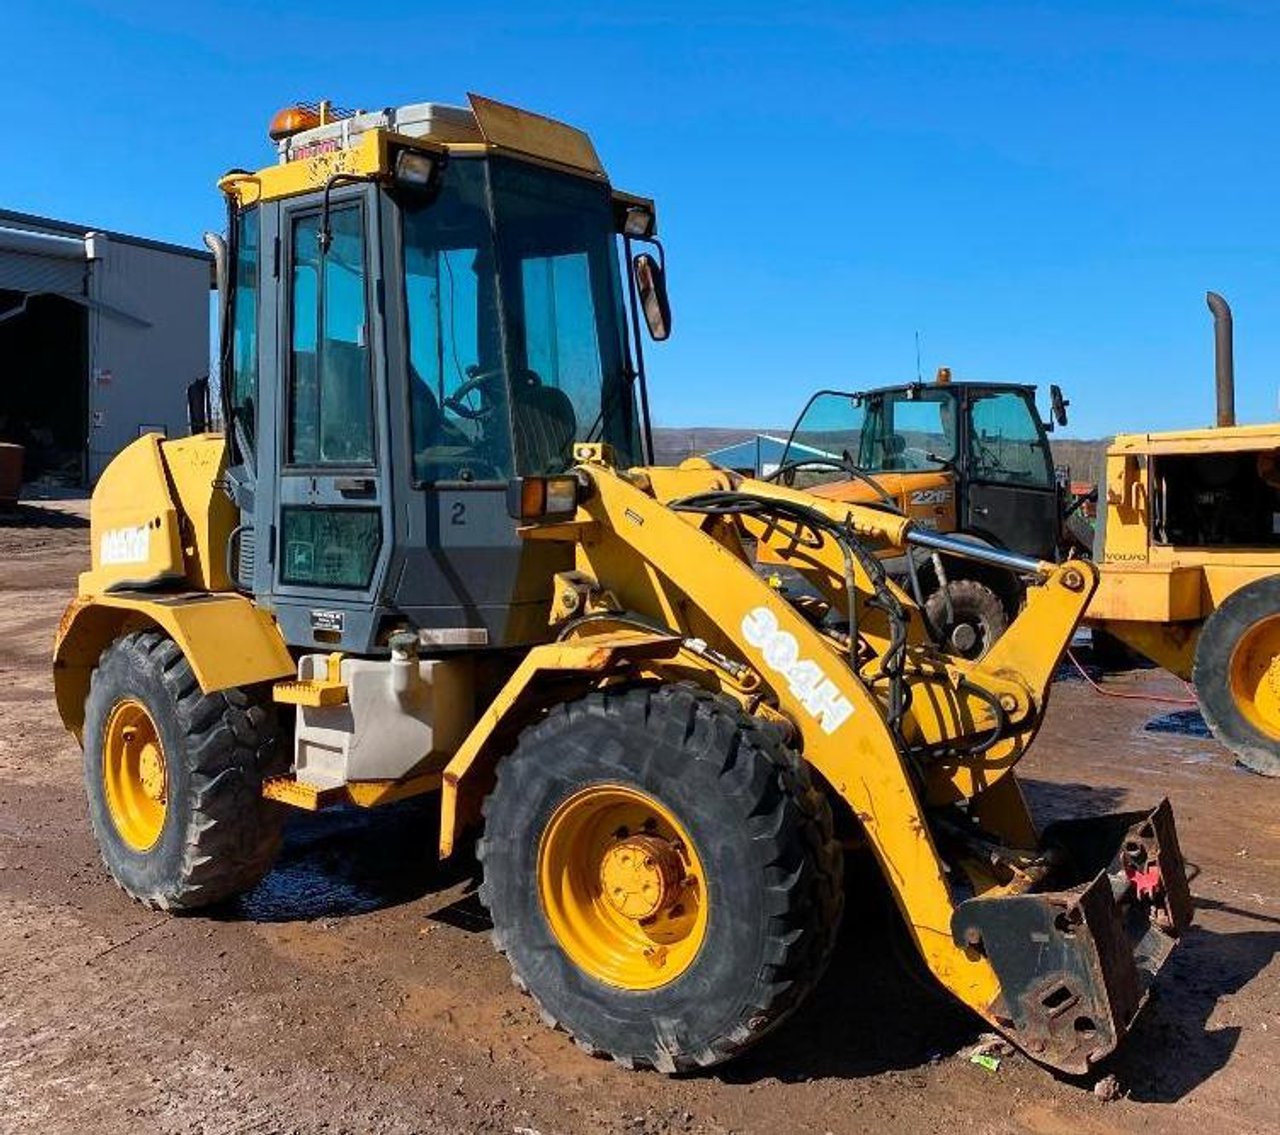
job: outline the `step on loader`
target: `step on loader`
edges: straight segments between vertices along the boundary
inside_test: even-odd
[[[474,839],[495,943],[542,1012],[591,1052],[667,1072],[717,1064],[759,1041],[803,1001],[827,965],[842,916],[844,854],[857,846],[873,855],[924,963],[944,988],[1045,1066],[1081,1074],[1120,1043],[1192,911],[1170,805],[1036,828],[1013,771],[1040,728],[1055,667],[1097,584],[1089,562],[1048,563],[938,535],[895,513],[738,476],[694,459],[674,469],[652,466],[641,330],[661,341],[672,323],[653,201],[613,189],[585,133],[473,95],[468,109],[426,103],[368,114],[323,105],[289,107],[272,122],[278,163],[224,176],[230,235],[212,239],[222,297],[222,428],[175,440],[145,435],[110,463],[92,497],[92,562],[59,626],[53,663],[59,712],[82,743],[90,819],[108,871],[128,894],[153,909],[197,911],[252,888],[270,868],[289,808],[371,807],[425,792],[438,798],[442,855]],[[1024,608],[980,661],[942,655],[929,644],[918,606],[884,571],[874,552],[890,544],[935,550],[1030,577]],[[766,548],[813,584],[807,598],[790,600],[754,570],[757,549]]]

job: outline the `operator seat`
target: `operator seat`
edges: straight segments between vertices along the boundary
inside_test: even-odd
[[[543,384],[537,374],[530,370],[515,373],[512,384],[512,412],[517,468],[520,473],[534,475],[561,471],[566,467],[577,429],[577,422],[572,402],[563,391]]]
[[[883,442],[884,450],[884,470],[895,471],[903,470],[908,468],[905,456],[906,442],[904,436],[897,434],[893,434],[886,437]]]

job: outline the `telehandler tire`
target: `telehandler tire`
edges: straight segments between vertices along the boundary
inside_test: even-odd
[[[1008,619],[1004,604],[992,588],[974,579],[959,578],[948,581],[945,589],[937,588],[926,600],[925,611],[931,625],[937,629],[940,646],[950,653],[972,660],[980,659],[1007,629]],[[950,601],[950,618],[948,618],[948,597]]]
[[[123,891],[150,908],[178,911],[207,906],[251,888],[267,873],[279,848],[284,808],[261,797],[261,781],[278,759],[275,712],[265,688],[230,689],[207,695],[201,692],[188,661],[174,642],[159,632],[143,631],[120,637],[105,650],[92,676],[84,727],[84,768],[90,818],[104,864]]]
[[[495,946],[510,960],[516,985],[534,996],[546,1021],[567,1031],[582,1048],[621,1063],[670,1073],[722,1063],[765,1035],[801,1003],[825,969],[836,937],[843,905],[841,849],[833,837],[830,807],[795,754],[735,704],[688,685],[611,688],[556,707],[521,734],[513,752],[500,762],[478,850],[485,871],[480,897],[491,913]]]
[[[1192,681],[1205,723],[1241,764],[1260,775],[1280,777],[1280,575],[1258,579],[1228,596],[1206,620],[1197,642],[1192,673]]]

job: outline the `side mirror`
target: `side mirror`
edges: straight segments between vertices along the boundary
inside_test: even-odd
[[[664,341],[670,336],[671,314],[663,269],[656,259],[648,253],[641,253],[634,258],[633,271],[645,320],[652,338],[656,341]]]
[[[1067,408],[1070,404],[1069,400],[1064,399],[1061,388],[1055,384],[1050,384],[1050,396],[1052,417],[1058,426],[1066,426],[1068,422]]]

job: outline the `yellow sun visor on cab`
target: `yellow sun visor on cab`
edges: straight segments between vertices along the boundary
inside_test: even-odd
[[[577,169],[603,179],[607,176],[592,142],[585,132],[555,120],[469,93],[467,97],[484,140],[494,146]]]

